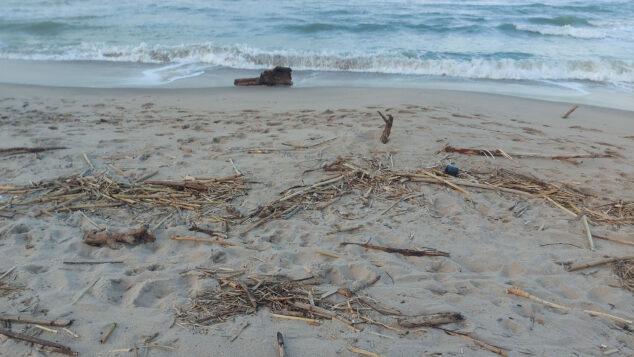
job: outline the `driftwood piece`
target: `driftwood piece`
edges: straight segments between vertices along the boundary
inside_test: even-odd
[[[34,324],[47,326],[60,327],[66,327],[70,326],[73,322],[73,320],[45,320],[35,319],[29,318],[19,317],[0,316],[0,321],[11,323],[30,324]]]
[[[574,112],[578,107],[578,105],[574,105],[569,111],[565,113],[562,117],[564,119],[568,118],[568,116]]]
[[[247,78],[237,79],[233,82],[235,86],[242,86],[265,85],[270,86],[285,85],[289,86],[293,84],[291,74],[292,70],[288,67],[277,66],[273,69],[264,71],[261,73],[260,77],[254,78]]]
[[[146,227],[139,227],[139,228],[123,233],[107,232],[93,231],[86,234],[84,241],[87,244],[97,246],[106,245],[111,248],[116,249],[117,247],[116,241],[130,244],[153,242],[157,239],[153,235],[148,232]]]
[[[50,347],[52,352],[54,352],[70,356],[77,356],[78,354],[72,351],[69,347],[53,342],[37,338],[14,332],[1,328],[0,329],[0,334],[7,336],[7,337],[40,345]]]
[[[198,191],[207,191],[207,187],[200,183],[193,181],[144,181],[145,184],[163,186],[169,187],[174,189],[178,189],[182,190],[186,188]]]
[[[23,153],[37,153],[47,151],[55,150],[68,149],[65,147],[31,147],[33,148],[25,147],[15,147],[13,148],[0,148],[0,153],[18,154]]]
[[[378,113],[384,121],[385,123],[385,127],[383,132],[380,138],[381,142],[385,144],[389,140],[389,136],[391,132],[391,128],[394,120],[392,115],[388,114],[386,118],[379,110]]]
[[[406,328],[414,328],[422,326],[435,326],[439,325],[459,322],[464,320],[464,317],[460,313],[454,312],[442,312],[428,315],[424,315],[402,319],[398,319],[398,324]]]
[[[348,245],[357,245],[369,249],[384,251],[384,252],[400,254],[406,256],[440,256],[449,257],[449,253],[435,250],[436,249],[417,250],[407,249],[403,249],[387,247],[373,245],[361,243],[349,242],[343,242],[339,244],[343,246]]]

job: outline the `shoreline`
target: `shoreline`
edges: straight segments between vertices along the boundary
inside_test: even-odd
[[[417,89],[313,88],[98,89],[46,87],[0,84],[0,147],[66,147],[39,153],[0,154],[0,277],[0,315],[53,320],[75,320],[69,328],[78,338],[52,325],[58,334],[14,323],[12,329],[67,346],[84,355],[120,355],[114,352],[153,344],[152,356],[200,355],[278,355],[276,333],[281,331],[287,355],[355,356],[354,348],[386,356],[433,354],[487,356],[494,355],[473,341],[433,328],[405,328],[393,318],[366,307],[359,311],[393,330],[356,318],[347,308],[345,295],[332,293],[328,299],[344,308],[335,312],[352,316],[354,327],[315,314],[301,313],[312,323],[284,318],[269,306],[228,318],[225,322],[188,320],[194,299],[218,290],[219,282],[197,267],[233,273],[254,291],[259,284],[248,278],[283,277],[300,280],[310,277],[316,284],[302,287],[312,293],[298,301],[330,307],[317,298],[344,287],[380,307],[410,316],[450,311],[460,313],[464,320],[442,325],[513,355],[598,355],[614,349],[625,356],[634,353],[634,336],[612,320],[587,315],[584,310],[603,312],[625,319],[634,319],[633,293],[625,289],[609,265],[571,273],[566,268],[614,257],[631,256],[632,246],[596,239],[594,252],[588,248],[583,222],[543,198],[464,186],[468,195],[436,182],[397,179],[375,183],[357,172],[346,173],[360,181],[334,181],[309,195],[299,195],[279,213],[248,216],[281,199],[346,172],[324,170],[341,159],[382,178],[398,172],[413,173],[453,166],[460,167],[462,182],[492,182],[509,171],[575,191],[577,207],[599,210],[602,204],[634,202],[634,135],[634,112],[582,105],[566,119],[560,118],[571,108],[570,104],[479,93]],[[248,183],[219,192],[170,191],[173,199],[152,201],[136,193],[109,192],[113,186],[143,188],[150,197],[167,190],[144,182],[150,174],[153,181],[214,182],[208,178],[234,177],[239,170]],[[157,240],[111,248],[87,245],[83,239],[98,226],[113,232],[123,232],[147,225]],[[445,145],[545,155],[602,154],[606,157],[563,160],[534,157],[493,157],[443,152]],[[42,181],[69,186],[75,177],[99,187],[50,203],[26,203],[58,186],[27,191]],[[591,228],[593,234],[631,242],[633,224],[598,221]],[[10,339],[0,339],[0,350],[11,355],[45,355],[35,347]],[[369,249],[354,243],[415,250],[434,249],[449,256],[410,256]],[[512,286],[573,310],[565,313],[506,292]],[[377,111],[395,116],[388,143],[379,142],[384,124]],[[212,240],[191,226],[222,233]],[[117,195],[127,200],[114,202],[94,192]],[[114,323],[118,324],[104,344],[99,341]],[[191,237],[208,241],[184,241],[173,237]],[[71,264],[67,262],[111,262],[102,264]],[[252,303],[248,293],[244,297],[247,309]],[[235,211],[244,218],[231,218]]]
[[[7,70],[0,74],[0,82],[9,85],[31,85],[58,88],[73,87],[78,88],[123,89],[127,88],[142,89],[164,88],[168,89],[197,89],[230,88],[235,78],[257,77],[262,70],[234,69],[193,63],[153,64],[95,61],[42,61],[10,60],[2,59],[0,65]],[[625,87],[597,82],[557,80],[553,81],[455,78],[414,75],[341,71],[337,72],[293,70],[294,88],[351,88],[452,90],[479,93],[485,93],[576,104],[585,104],[617,109],[634,111],[634,105],[630,99],[634,94],[634,88]]]

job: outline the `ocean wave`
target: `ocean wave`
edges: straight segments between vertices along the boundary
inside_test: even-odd
[[[556,26],[587,26],[591,27],[595,25],[583,18],[574,16],[558,16],[553,18],[541,17],[529,18],[528,21],[535,24],[551,25]]]
[[[503,24],[497,27],[504,32],[519,32],[532,33],[547,36],[565,36],[584,39],[600,39],[608,37],[606,31],[592,27],[576,27],[569,25],[558,26],[548,25],[513,24]]]
[[[296,70],[342,71],[418,75],[444,76],[460,78],[526,80],[586,80],[602,82],[634,82],[634,60],[627,61],[606,59],[557,59],[528,56],[508,55],[504,53],[495,54],[441,53],[422,53],[418,54],[401,52],[369,53],[315,53],[304,51],[267,51],[242,45],[236,46],[215,46],[211,44],[171,46],[156,46],[142,45],[134,47],[115,47],[85,44],[79,48],[53,51],[48,50],[43,53],[15,53],[0,50],[0,58],[38,60],[88,60],[151,63],[195,63],[241,69],[257,69],[268,68],[279,65],[289,66]]]

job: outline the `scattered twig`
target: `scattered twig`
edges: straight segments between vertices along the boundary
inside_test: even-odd
[[[439,328],[449,335],[461,337],[466,339],[487,350],[505,357],[507,356],[506,352],[501,349],[501,348],[487,344],[472,337],[467,334],[462,333],[441,328]]]
[[[470,193],[469,192],[460,187],[453,183],[432,173],[425,170],[421,168],[418,171],[426,175],[443,183],[444,183],[452,188],[461,192],[468,195]]]
[[[570,110],[565,113],[562,117],[564,119],[568,118],[568,116],[574,112],[578,107],[578,105],[574,105]]]
[[[0,153],[8,153],[12,154],[27,153],[37,153],[46,151],[55,150],[68,149],[65,147],[31,147],[33,148],[25,147],[15,147],[13,148],[2,148],[0,149]]]
[[[125,262],[123,261],[63,261],[63,264],[74,265],[89,265],[108,264],[121,264]]]
[[[230,342],[232,342],[236,340],[240,335],[250,324],[251,323],[247,322],[246,323],[242,325],[238,331],[229,341]]]
[[[88,157],[85,152],[82,152],[82,155],[84,159],[89,166],[91,170],[94,170],[95,168],[94,166]]]
[[[240,244],[227,241],[212,239],[201,238],[187,237],[174,236],[170,237],[171,240],[184,241],[189,241],[202,242],[219,244],[225,246],[240,246],[238,245]]]
[[[108,329],[101,338],[100,341],[101,344],[103,344],[107,341],[109,337],[117,326],[117,323],[115,322],[110,325]]]
[[[72,351],[69,347],[53,342],[29,336],[15,332],[0,328],[0,334],[4,335],[10,338],[37,344],[48,347],[52,347],[52,352],[54,352],[70,356],[77,356],[77,353]]]
[[[350,345],[348,345],[348,349],[352,352],[367,356],[376,357],[382,357],[382,355],[377,354],[360,348]]]
[[[1,280],[7,276],[14,270],[18,267],[17,266],[13,266],[13,267],[4,272],[0,277],[0,281]]]
[[[591,251],[594,251],[595,249],[594,243],[593,239],[592,234],[589,227],[587,218],[584,214],[582,217],[582,219],[585,229],[586,233],[589,244],[589,247]]]
[[[91,284],[85,289],[75,298],[73,300],[71,304],[72,305],[73,305],[79,301],[101,278],[102,277],[99,277]]]
[[[395,206],[399,203],[403,201],[419,197],[424,195],[424,193],[416,193],[418,194],[414,194],[402,197],[391,205],[385,210],[379,214],[380,216],[384,215]]]
[[[631,242],[620,240],[615,239],[599,235],[595,234],[593,234],[593,237],[599,239],[613,242],[627,245],[631,245],[634,246],[634,242]]]
[[[35,324],[47,326],[60,327],[66,327],[72,324],[73,320],[64,321],[50,320],[44,320],[28,318],[20,317],[16,317],[0,316],[0,321],[12,323],[31,324]]]
[[[517,287],[513,286],[505,291],[509,294],[515,295],[521,297],[534,301],[541,303],[552,308],[559,309],[565,311],[570,311],[571,309],[567,307],[550,302],[530,294],[524,291]]]
[[[57,334],[57,330],[52,329],[39,325],[35,324],[34,327],[46,332]]]
[[[361,243],[349,242],[343,242],[339,244],[343,246],[348,245],[357,245],[369,249],[384,251],[384,252],[400,254],[406,256],[441,256],[448,257],[449,253],[444,252],[433,249],[421,250],[403,249],[387,247],[373,245]]]
[[[589,268],[603,265],[616,262],[623,261],[634,260],[634,255],[629,257],[613,258],[593,263],[586,264],[568,268],[568,271],[571,272],[585,269]]]
[[[279,357],[284,357],[285,355],[284,346],[284,342],[282,333],[278,331],[277,334],[277,341],[278,353]]]
[[[237,167],[232,159],[230,158],[229,160],[233,167],[235,172],[238,176],[242,176],[242,174]]]
[[[386,144],[390,135],[393,122],[394,119],[393,119],[392,115],[388,114],[386,118],[379,110],[378,113],[384,121],[385,123],[385,127],[380,139],[383,144]]]

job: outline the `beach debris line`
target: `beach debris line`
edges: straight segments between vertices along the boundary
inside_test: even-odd
[[[578,107],[578,105],[574,105],[570,110],[565,113],[562,117],[564,119],[568,118],[568,116],[572,114]]]
[[[0,334],[14,339],[40,345],[45,347],[49,347],[51,352],[62,354],[70,356],[78,356],[77,352],[72,351],[69,347],[53,342],[38,338],[15,332],[10,331],[0,327]]]
[[[609,152],[602,154],[597,153],[585,154],[555,155],[551,155],[532,153],[507,153],[499,149],[485,149],[461,148],[453,147],[448,145],[443,147],[442,151],[450,153],[458,153],[468,155],[477,155],[493,157],[504,157],[509,159],[516,158],[540,158],[557,160],[583,159],[588,158],[612,158],[618,155]]]
[[[17,196],[12,201],[12,206],[25,206],[38,204],[49,205],[42,210],[46,213],[57,211],[68,211],[125,206],[150,210],[171,207],[192,211],[207,209],[211,206],[221,206],[238,197],[246,195],[249,189],[248,182],[244,177],[237,175],[221,178],[199,178],[181,181],[145,181],[148,183],[130,183],[118,182],[105,175],[79,176],[63,177],[26,186],[20,186],[0,187],[0,193]],[[99,209],[94,212],[100,214],[106,214],[107,210]]]
[[[114,249],[118,248],[117,242],[121,242],[129,244],[134,244],[154,242],[157,239],[151,234],[147,232],[147,227],[140,227],[127,232],[118,233],[107,231],[92,231],[85,234],[84,243],[95,246],[100,246],[105,245]]]
[[[416,257],[425,256],[438,256],[449,257],[449,253],[436,250],[437,249],[427,248],[423,250],[403,249],[379,246],[370,244],[350,242],[344,242],[340,243],[341,246],[352,245],[357,245],[369,249],[383,251],[389,253],[393,253],[400,254],[406,256],[418,256]]]
[[[382,134],[380,138],[380,141],[384,144],[388,143],[390,132],[391,134],[391,130],[393,123],[394,119],[392,115],[390,114],[387,115],[387,119],[379,110],[378,113],[381,117],[385,123],[385,126]]]
[[[235,79],[234,84],[236,86],[252,86],[256,85],[277,86],[290,86],[293,84],[291,74],[292,71],[290,67],[277,66],[270,70],[266,70],[262,72],[260,76],[255,78],[249,78]]]

